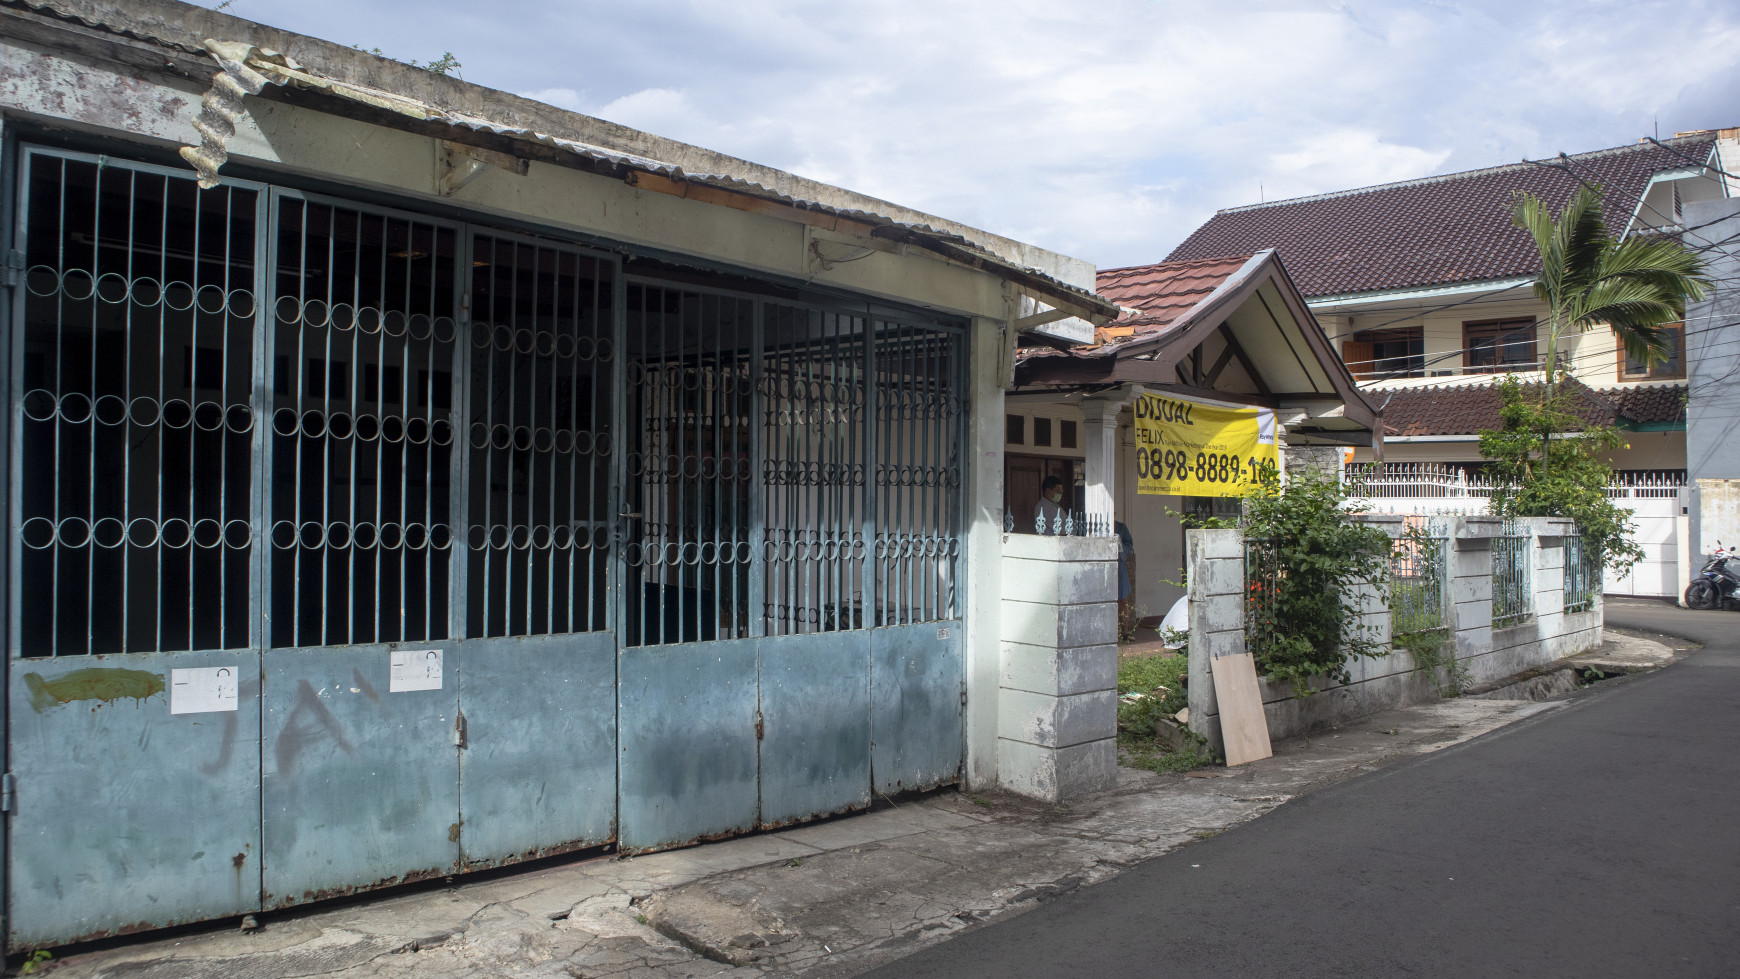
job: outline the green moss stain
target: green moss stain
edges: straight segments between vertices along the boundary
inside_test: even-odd
[[[110,703],[123,697],[141,701],[166,690],[163,674],[118,668],[86,668],[73,671],[51,680],[46,680],[38,673],[25,673],[23,677],[30,694],[32,707],[38,714],[49,708],[83,700],[95,700]]]

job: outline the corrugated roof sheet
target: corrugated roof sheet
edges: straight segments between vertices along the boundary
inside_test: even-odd
[[[1693,166],[1685,157],[1647,143],[1572,155],[1571,173],[1556,160],[1547,165],[1521,163],[1220,211],[1171,252],[1166,262],[1193,261],[1276,248],[1304,296],[1316,297],[1537,275],[1539,256],[1530,236],[1510,223],[1514,192],[1525,189],[1557,211],[1584,179],[1602,186],[1614,203],[1608,214],[1609,225],[1622,228],[1629,222],[1631,209],[1654,173]],[[1693,159],[1707,159],[1714,137],[1694,136],[1662,141]]]

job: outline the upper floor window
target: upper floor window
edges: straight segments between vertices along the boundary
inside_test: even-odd
[[[1424,356],[1423,327],[1402,328],[1355,332],[1342,346],[1343,357],[1352,373],[1362,376],[1424,376]]]
[[[1668,358],[1652,364],[1642,359],[1632,357],[1627,353],[1623,344],[1616,339],[1621,381],[1630,381],[1685,378],[1684,353],[1685,342],[1683,321],[1662,326],[1663,332],[1669,335],[1670,351]]]
[[[1463,324],[1463,362],[1465,371],[1476,373],[1505,372],[1534,369],[1536,365],[1536,321],[1532,318],[1521,318],[1467,322]]]

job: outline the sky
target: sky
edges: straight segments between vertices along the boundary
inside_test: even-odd
[[[1218,209],[1632,143],[1647,134],[1740,126],[1740,4],[1708,0],[1532,2],[1157,2],[1153,0],[859,0],[664,0],[649,2],[423,0],[416,5],[358,0],[231,0],[227,13],[424,63],[452,51],[466,80],[755,161],[1075,256],[1105,268],[1157,262]]]

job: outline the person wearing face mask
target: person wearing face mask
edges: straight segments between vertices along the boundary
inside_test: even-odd
[[[1062,480],[1056,476],[1047,476],[1042,483],[1040,499],[1036,507],[1035,518],[1039,533],[1050,535],[1060,532],[1061,521],[1058,519],[1062,511],[1063,485]]]

